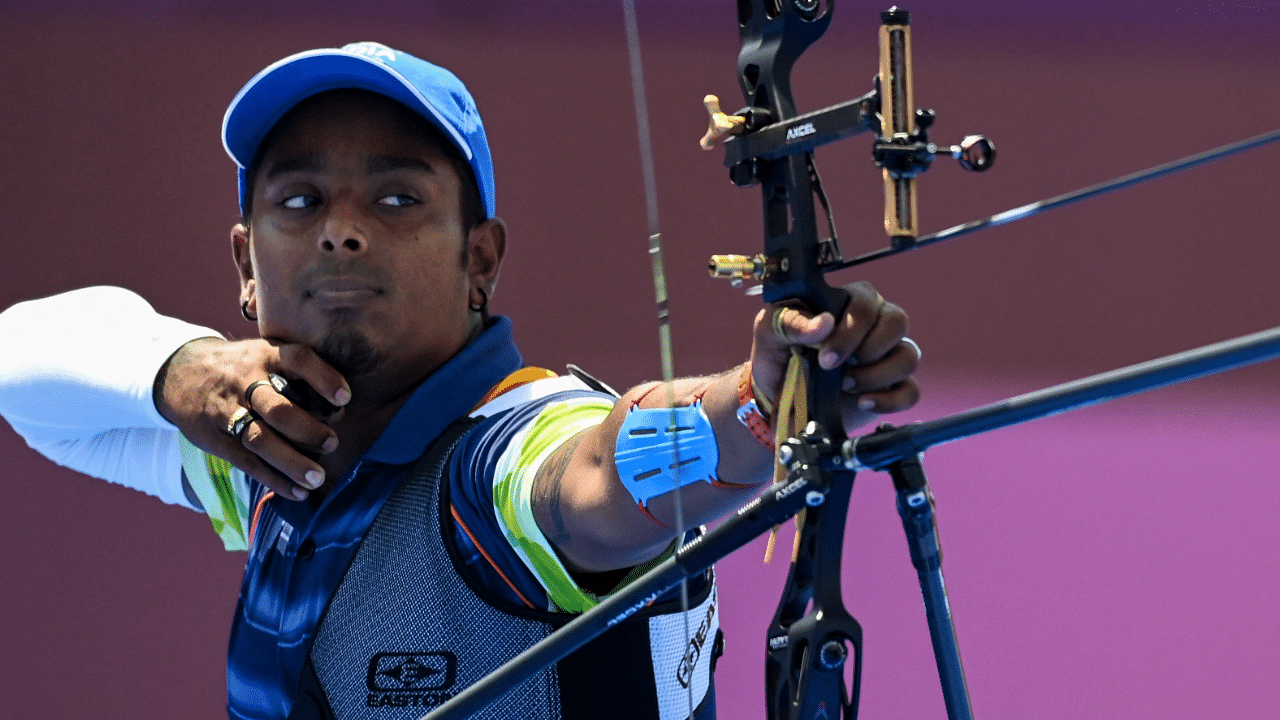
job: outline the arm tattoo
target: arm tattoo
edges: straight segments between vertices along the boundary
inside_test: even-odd
[[[572,538],[565,525],[562,506],[561,495],[565,472],[585,434],[583,432],[576,435],[554,452],[539,470],[535,486],[535,502],[543,510],[536,515],[549,521],[550,527],[541,527],[549,542],[556,546],[566,543]]]

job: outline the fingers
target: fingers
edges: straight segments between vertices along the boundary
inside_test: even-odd
[[[864,395],[886,389],[896,385],[911,377],[917,369],[920,357],[918,346],[908,338],[903,337],[879,360],[853,366],[846,372],[842,388],[846,392]]]
[[[890,338],[896,326],[904,326],[905,314],[895,305],[887,304],[869,283],[859,282],[845,287],[850,297],[844,313],[828,337],[824,338],[819,348],[818,360],[821,367],[829,369],[848,363],[862,363],[877,360],[889,351],[901,335]]]
[[[262,375],[246,386],[243,402],[253,410],[257,421],[239,435],[242,447],[251,453],[259,467],[269,469],[272,482],[258,477],[264,483],[289,497],[305,498],[308,490],[318,488],[325,481],[325,471],[317,461],[319,455],[333,452],[340,442],[334,430],[315,416],[280,393],[275,382],[287,383],[276,372],[292,377],[294,386],[308,385],[321,397],[339,408],[338,413],[351,399],[350,389],[343,377],[309,348],[300,344],[281,343],[271,345],[277,356],[260,370],[251,370]]]
[[[283,344],[278,346],[280,366],[288,377],[300,379],[332,404],[339,407],[345,406],[351,399],[350,388],[341,374],[322,359],[309,347],[297,344]]]
[[[920,399],[920,386],[913,376],[918,366],[920,355],[918,344],[903,336],[885,356],[877,361],[852,367],[846,373],[842,388],[852,402],[845,402],[844,420],[847,433],[874,419],[875,415],[899,412],[914,406]]]
[[[753,379],[758,389],[772,399],[777,397],[792,347],[800,346],[816,348],[818,364],[824,369],[845,368],[842,401],[847,429],[864,424],[877,414],[901,411],[912,407],[919,399],[920,387],[913,377],[920,359],[920,348],[907,337],[909,321],[902,308],[885,300],[869,283],[859,282],[845,287],[850,299],[839,319],[828,313],[815,314],[792,304],[778,304],[757,314],[752,359]]]
[[[285,496],[300,499],[307,497],[308,490],[318,488],[325,481],[325,473],[322,467],[312,459],[302,454],[292,445],[284,440],[258,417],[255,422],[250,423],[239,436],[240,443],[249,456],[243,458],[246,464],[255,467],[252,472],[249,467],[241,467],[256,479]]]
[[[865,412],[880,414],[899,412],[913,407],[920,400],[920,388],[918,383],[913,377],[882,391],[862,394],[858,402],[859,409]]]
[[[256,382],[251,387],[254,392],[246,395],[246,400],[259,419],[263,423],[294,447],[316,453],[330,453],[338,447],[338,437],[332,428],[317,419],[282,395],[269,383],[262,385]]]
[[[190,426],[182,432],[187,438],[207,453],[224,459],[273,490],[280,496],[300,500],[305,499],[310,492],[275,468],[252,450],[253,444],[261,444],[257,435],[264,432],[260,418],[246,408],[236,404],[236,410],[217,427],[212,427],[220,422]],[[302,470],[298,477],[305,479],[307,470]],[[214,414],[211,408],[209,418]]]
[[[768,344],[786,348],[792,345],[817,345],[830,335],[834,322],[832,314],[825,313],[815,316],[803,308],[790,306],[778,306],[771,310],[761,311],[767,313],[771,335],[766,338],[772,341]]]
[[[217,454],[224,457],[231,463],[281,496],[296,500],[304,500],[309,496],[309,490],[295,482],[268,463],[246,445],[250,433],[263,431],[257,429],[258,423],[254,422],[245,431],[240,439],[230,438],[233,443],[232,449],[225,451],[218,450]]]
[[[819,365],[826,370],[843,364],[874,362],[885,356],[907,332],[907,316],[901,308],[884,300],[869,283],[859,282],[845,287],[851,297],[838,323],[830,313],[815,315],[800,307],[778,306],[768,313],[768,327],[773,336],[767,343],[779,347],[801,345],[817,348]],[[756,336],[759,341],[760,324],[758,319]]]
[[[207,339],[185,344],[158,373],[156,384],[157,406],[163,415],[201,449],[227,460],[284,497],[300,499],[324,481],[325,472],[315,458],[336,448],[339,440],[333,429],[277,392],[268,379],[276,373],[310,384],[320,396],[341,408],[351,399],[350,388],[342,376],[306,346],[273,341]],[[228,425],[239,411],[239,424]],[[327,419],[334,420],[341,415],[330,414]]]
[[[338,448],[339,440],[333,429],[281,394],[276,383],[282,388],[286,381],[273,373],[268,381],[255,381],[246,389],[245,401],[253,411],[255,422],[238,435],[243,447],[270,469],[287,496],[299,498],[306,497],[306,490],[318,488],[325,481],[325,470],[316,460],[320,455],[332,452]],[[280,492],[279,488],[264,480],[262,481]],[[310,370],[314,376],[317,368],[313,366]]]
[[[855,396],[857,402],[846,405],[843,414],[844,429],[847,435],[851,435],[860,427],[875,419],[877,415],[903,411],[915,405],[920,399],[920,388],[918,383],[913,377],[880,391],[866,393]]]

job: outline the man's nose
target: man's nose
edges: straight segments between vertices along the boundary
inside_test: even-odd
[[[360,255],[368,250],[368,235],[364,229],[367,224],[360,211],[359,204],[353,197],[335,198],[332,202],[318,242],[319,249],[325,253],[336,253],[344,255]]]

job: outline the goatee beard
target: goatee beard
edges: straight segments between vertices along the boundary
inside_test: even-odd
[[[362,334],[348,330],[338,330],[326,336],[315,350],[318,355],[341,374],[349,381],[353,378],[370,374],[383,362],[383,355],[376,350]]]

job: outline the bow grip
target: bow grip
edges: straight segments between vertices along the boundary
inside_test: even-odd
[[[818,366],[816,349],[807,352],[813,380],[810,386],[811,393],[810,404],[813,416],[832,436],[844,437],[845,433],[840,401],[845,368],[843,364],[828,370]],[[838,323],[848,305],[851,295],[842,288],[827,287],[831,292],[824,294],[823,301],[828,304],[821,310],[832,313]]]
[[[817,350],[806,349],[804,353],[811,380],[809,384],[809,406],[812,418],[818,422],[833,436],[845,437],[840,401],[845,366],[841,365],[831,369],[823,369],[818,365]],[[794,279],[795,293],[771,299],[770,287],[787,278],[770,278],[765,281],[765,300],[771,302],[788,299],[798,299],[812,313],[830,312],[838,321],[847,308],[852,295],[842,287],[832,287],[825,282],[824,274],[815,266],[805,279]]]

